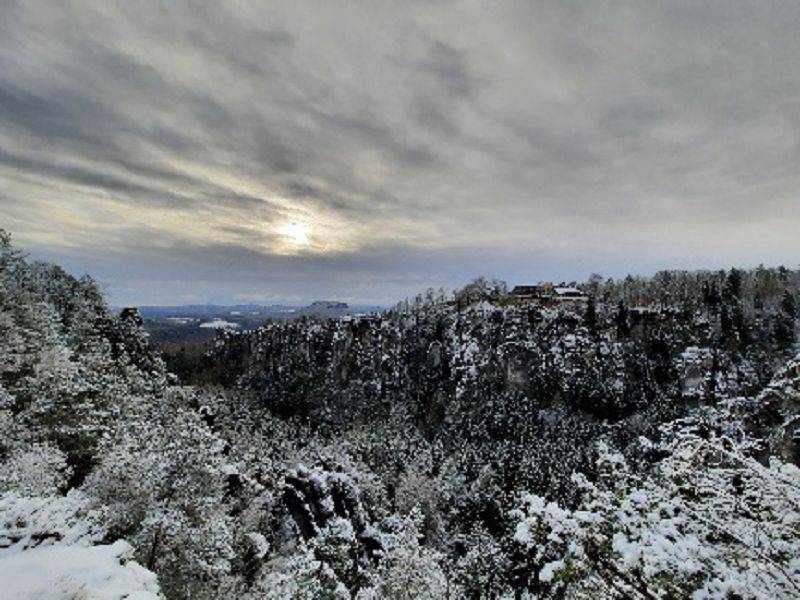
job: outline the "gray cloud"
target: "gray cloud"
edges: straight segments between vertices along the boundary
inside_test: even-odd
[[[797,261],[800,218],[800,67],[800,5],[779,1],[590,3],[503,1],[489,5],[469,2],[332,4],[328,3],[54,3],[10,0],[0,5],[0,220],[33,255],[57,259],[76,271],[92,270],[108,281],[114,299],[177,301],[191,294],[219,301],[241,295],[310,299],[321,294],[385,299],[435,284],[454,285],[481,273],[517,281],[549,277],[572,279],[596,271],[619,274],[664,268]]]

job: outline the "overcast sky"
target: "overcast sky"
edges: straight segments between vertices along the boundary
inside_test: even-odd
[[[111,302],[141,304],[201,302],[302,302],[319,298],[388,302],[431,286],[455,286],[481,274],[512,283],[581,279],[593,272],[617,276],[671,267],[688,268],[800,263],[800,1],[673,1],[311,2],[51,2],[0,0],[0,222],[33,257],[56,261],[76,273],[90,272],[106,284]]]

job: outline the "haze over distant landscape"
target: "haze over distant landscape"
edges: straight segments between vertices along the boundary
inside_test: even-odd
[[[11,1],[0,6],[0,219],[23,250],[106,282],[110,302],[140,304],[307,302],[322,298],[385,304],[430,286],[455,286],[481,274],[514,282],[583,279],[592,271],[614,276],[673,268],[797,264],[800,174],[800,35],[800,4],[792,2],[489,3],[467,2],[410,3],[402,8],[384,3],[283,2],[240,4],[172,2],[145,12],[133,3],[85,2],[76,4]]]

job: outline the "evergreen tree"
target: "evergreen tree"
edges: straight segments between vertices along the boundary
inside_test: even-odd
[[[623,300],[620,300],[617,305],[617,310],[615,316],[615,320],[617,331],[617,335],[621,337],[626,337],[630,332],[630,324],[628,311]]]
[[[597,316],[596,305],[595,301],[594,296],[589,296],[589,301],[588,299],[586,310],[584,314],[584,322],[585,326],[589,329],[590,333],[595,334],[597,329]]]

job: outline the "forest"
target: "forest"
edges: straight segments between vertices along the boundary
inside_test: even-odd
[[[254,330],[223,331],[191,364],[173,364],[149,338],[135,309],[113,313],[92,277],[74,278],[58,266],[29,260],[0,229],[0,583],[11,598],[461,599],[576,598],[791,598],[800,596],[800,271],[786,267],[668,272],[612,280],[596,275],[574,285],[589,298],[586,303],[547,307],[514,302],[504,282],[479,279],[454,292],[430,290],[380,313],[267,321]]]

